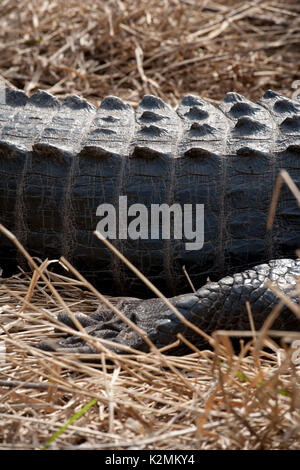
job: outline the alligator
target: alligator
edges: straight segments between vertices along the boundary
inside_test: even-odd
[[[210,299],[202,299],[202,292],[211,293],[212,299],[219,299],[218,290],[223,290],[222,300],[218,300],[217,316],[229,315],[228,326],[248,324],[243,313],[236,323],[231,321],[234,315],[239,318],[235,309],[231,315],[226,307],[237,301],[237,307],[244,311],[245,297],[242,279],[247,279],[258,291],[257,282],[278,276],[280,283],[287,276],[293,286],[299,266],[295,253],[300,244],[300,211],[294,196],[286,186],[282,188],[271,230],[265,227],[276,178],[280,169],[285,168],[297,186],[300,182],[300,102],[269,90],[255,104],[236,92],[228,93],[220,106],[215,106],[195,95],[186,95],[176,110],[157,97],[147,94],[136,109],[114,96],[104,97],[98,109],[87,101],[75,95],[69,96],[62,102],[46,91],[38,91],[29,98],[23,91],[0,86],[0,222],[14,233],[27,250],[35,257],[56,259],[63,255],[89,280],[105,294],[135,296],[149,299],[127,301],[120,306],[126,314],[150,319],[145,325],[147,331],[158,321],[155,315],[162,314],[160,330],[169,338],[170,325],[179,325],[158,299],[150,299],[148,289],[93,233],[98,226],[110,239],[112,244],[142,271],[165,295],[176,296],[171,301],[192,315],[197,295],[201,297],[201,312],[205,303],[209,312]],[[0,263],[6,273],[11,272],[25,260],[7,238],[0,234]],[[78,315],[87,327],[95,330],[95,322],[114,322],[108,313],[96,312],[91,324]],[[181,296],[190,289],[183,266],[196,287],[203,285],[209,276],[210,282],[189,297]],[[113,336],[119,328],[114,325],[112,329],[99,329]],[[226,284],[231,285],[230,299],[227,303],[228,288],[223,289]],[[275,304],[267,288],[268,305]],[[145,215],[155,217],[154,224],[145,219]],[[61,320],[70,321],[62,313]]]
[[[297,279],[300,275],[300,260],[281,259],[272,261],[224,278],[217,282],[209,282],[195,292],[174,297],[169,300],[183,318],[183,321],[161,298],[147,299],[127,299],[119,301],[116,307],[121,313],[138,327],[139,331],[135,330],[118,315],[100,306],[96,312],[88,316],[80,312],[73,314],[90,336],[111,341],[110,348],[119,353],[125,352],[120,346],[121,345],[148,352],[151,347],[144,339],[141,330],[156,348],[164,348],[177,341],[178,332],[186,339],[166,351],[178,355],[193,351],[197,348],[206,348],[214,344],[208,336],[217,330],[250,330],[251,326],[245,302],[250,302],[255,331],[262,328],[265,321],[278,304],[277,292],[267,285],[268,281],[275,285],[296,305],[299,301],[299,292],[296,288]],[[65,351],[76,353],[94,354],[100,350],[76,335],[72,335],[56,341],[48,340],[39,342],[36,346],[41,349],[49,351]],[[272,324],[272,330],[300,331],[300,312],[295,313],[291,307],[283,303],[279,315]],[[78,329],[66,312],[62,311],[58,316],[58,320],[69,327]],[[233,340],[233,346],[238,350],[238,344]],[[195,330],[190,324],[196,326]]]

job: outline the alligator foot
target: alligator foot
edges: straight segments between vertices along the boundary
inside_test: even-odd
[[[170,299],[171,303],[175,306],[184,317],[208,334],[219,329],[249,330],[250,326],[245,303],[249,300],[256,329],[260,329],[265,320],[278,302],[278,297],[265,285],[268,280],[275,284],[286,294],[290,294],[293,302],[299,303],[298,296],[295,291],[298,276],[300,276],[300,260],[283,259],[271,261],[267,264],[262,264],[238,274],[226,277],[217,282],[210,282],[202,287],[195,293],[178,296]],[[168,345],[177,340],[177,334],[181,333],[185,338],[200,349],[208,345],[204,338],[181,322],[177,317],[165,304],[161,299],[155,299],[143,300],[133,299],[120,301],[116,307],[140,328],[145,331],[148,337],[158,348]],[[135,331],[112,312],[101,309],[89,316],[80,313],[74,314],[88,333],[93,337],[105,339],[140,350],[148,351],[149,347]],[[38,343],[37,347],[46,350],[62,350],[79,353],[95,353],[98,351],[79,337],[70,336],[65,339],[59,340],[54,345],[46,341]],[[287,307],[283,307],[279,316],[272,325],[272,329],[300,331],[300,320]],[[62,312],[57,318],[67,326],[76,327],[66,313]],[[183,344],[176,349],[171,349],[172,354],[180,354],[187,351],[187,347]],[[117,344],[115,350],[119,352]]]

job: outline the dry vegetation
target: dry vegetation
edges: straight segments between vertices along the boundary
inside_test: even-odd
[[[226,92],[234,90],[254,99],[259,98],[267,88],[273,88],[290,96],[292,92],[291,83],[300,78],[299,61],[300,20],[299,16],[300,6],[298,0],[289,0],[284,2],[256,0],[252,1],[221,0],[217,2],[201,0],[135,0],[80,1],[4,0],[0,4],[0,76],[19,88],[32,92],[38,88],[49,89],[55,94],[62,95],[75,92],[97,103],[107,94],[115,94],[134,104],[138,102],[142,95],[149,92],[158,95],[174,105],[187,93],[195,93],[215,101],[221,100]]]
[[[82,289],[80,283],[49,272],[44,264],[46,283],[36,274],[20,273],[0,285],[0,345],[5,353],[0,354],[0,449],[39,449],[87,403],[92,406],[68,426],[48,448],[140,449],[299,449],[300,425],[299,370],[292,356],[294,350],[283,343],[279,346],[265,336],[263,340],[269,349],[256,351],[257,339],[243,346],[239,355],[235,355],[226,336],[217,339],[215,351],[194,351],[183,357],[166,356],[153,351],[149,354],[132,351],[120,356],[106,350],[107,343],[98,341],[99,353],[97,365],[80,361],[77,356],[43,352],[33,347],[37,340],[56,337],[56,314],[63,309],[63,301],[72,311],[93,312],[99,303],[95,295]],[[299,0],[282,2],[275,1],[158,1],[154,0],[94,2],[90,0],[62,2],[3,0],[0,4],[0,75],[5,81],[30,93],[39,88],[48,89],[60,96],[75,92],[98,104],[106,94],[117,94],[135,105],[144,93],[155,93],[174,105],[188,92],[199,94],[217,103],[227,91],[235,90],[257,99],[267,87],[292,96],[292,82],[300,78],[299,61]]]
[[[234,354],[226,335],[217,340],[215,351],[197,351],[182,357],[161,355],[155,351],[148,354],[130,350],[122,356],[104,349],[110,342],[98,340],[99,356],[94,356],[44,352],[33,348],[36,339],[58,337],[53,328],[59,326],[55,316],[63,307],[53,294],[54,287],[70,310],[88,313],[96,309],[99,301],[94,295],[83,291],[77,282],[44,270],[48,283],[38,281],[38,276],[24,273],[7,280],[0,290],[1,330],[1,345],[6,344],[6,354],[1,354],[0,392],[1,449],[40,449],[73,416],[94,399],[92,406],[51,443],[50,448],[69,449],[258,449],[299,449],[300,418],[299,369],[292,355],[296,350],[288,347],[286,351],[265,337],[270,352],[255,353],[256,339],[244,346],[238,356]],[[95,363],[80,362],[78,358],[90,360]],[[294,339],[300,339],[300,334],[294,333]]]

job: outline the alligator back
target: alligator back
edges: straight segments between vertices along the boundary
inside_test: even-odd
[[[300,103],[269,90],[256,104],[236,93],[228,93],[220,106],[214,107],[199,97],[191,95],[185,97],[176,111],[155,96],[145,96],[136,110],[116,97],[106,97],[98,109],[77,96],[69,96],[62,104],[47,92],[39,91],[29,98],[21,91],[0,87],[0,222],[14,232],[31,254],[40,258],[58,258],[62,254],[105,293],[145,295],[144,287],[93,234],[99,222],[108,214],[113,217],[110,208],[115,208],[116,238],[110,240],[123,254],[169,296],[187,290],[188,284],[182,269],[184,265],[196,287],[209,277],[213,279],[269,259],[295,256],[295,251],[300,245],[300,212],[294,197],[286,187],[282,187],[272,230],[266,231],[266,221],[275,181],[280,169],[285,167],[296,184],[300,184]],[[0,235],[0,266],[12,270],[21,260],[12,243]],[[152,210],[163,204],[172,211],[156,212],[155,221],[151,219]],[[175,220],[181,213],[184,226],[175,228]],[[191,233],[199,236],[198,245],[191,239]],[[170,235],[161,230],[170,223]],[[204,206],[204,226],[200,223]],[[203,227],[203,242],[199,234]]]

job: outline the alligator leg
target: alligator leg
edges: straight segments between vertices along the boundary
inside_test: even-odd
[[[278,302],[278,297],[265,285],[268,280],[275,284],[286,294],[290,294],[293,302],[298,303],[298,296],[295,292],[297,279],[300,274],[300,260],[283,259],[269,262],[237,274],[223,278],[218,282],[210,282],[202,287],[195,293],[183,295],[171,298],[171,302],[184,316],[188,320],[204,331],[209,334],[218,329],[250,330],[250,326],[245,302],[249,300],[256,329],[260,329],[265,320]],[[181,322],[177,317],[165,304],[161,299],[142,300],[134,299],[121,301],[117,306],[125,315],[146,332],[150,340],[159,348],[176,341],[178,332],[199,348],[207,346],[204,338]],[[77,318],[91,336],[106,339],[144,351],[149,349],[141,337],[113,313],[106,310],[100,310],[89,316],[78,313]],[[79,337],[70,336],[65,339],[57,341],[55,348],[46,342],[40,342],[37,347],[47,350],[53,350],[62,349],[69,352],[90,353],[98,352]],[[283,307],[272,328],[296,331],[300,331],[300,320],[287,307]],[[58,319],[69,326],[75,327],[66,313],[61,313]],[[182,354],[186,348],[183,344],[177,350],[171,349],[172,354]]]

